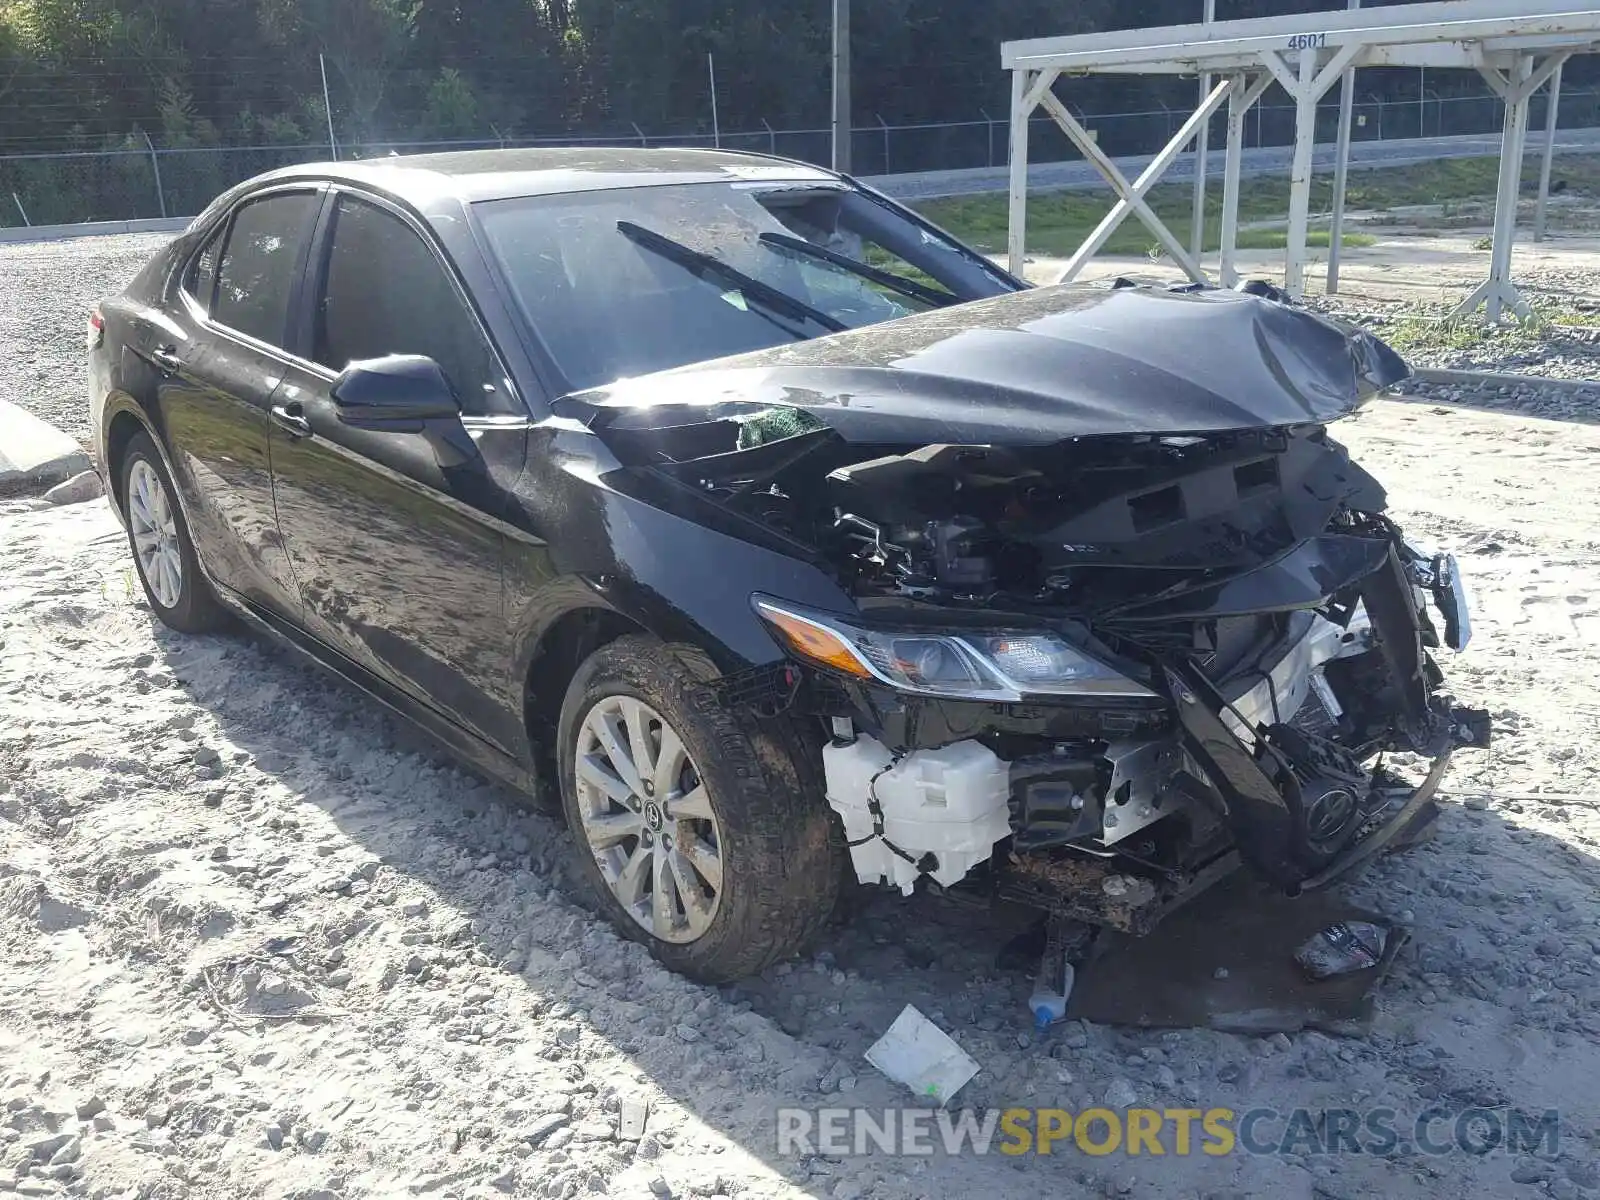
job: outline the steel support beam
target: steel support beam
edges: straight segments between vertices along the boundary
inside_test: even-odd
[[[1196,261],[1148,205],[1144,197],[1187,144],[1194,139],[1199,128],[1218,110],[1228,95],[1231,84],[1227,79],[1216,84],[1203,102],[1132,184],[1053,93],[1045,91],[1040,102],[1072,141],[1118,193],[1120,200],[1071,256],[1057,282],[1071,281],[1100,249],[1128,215],[1135,213],[1180,268],[1195,282],[1208,281]]]
[[[1285,288],[1291,297],[1299,298],[1303,294],[1317,99],[1312,89],[1317,65],[1316,53],[1302,50],[1299,65],[1298,90],[1291,92],[1296,102],[1295,136],[1290,177],[1288,227],[1285,266]]]
[[[1522,56],[1506,76],[1493,67],[1479,66],[1480,75],[1505,102],[1505,106],[1489,277],[1451,312],[1452,319],[1468,315],[1482,305],[1491,324],[1500,322],[1507,308],[1519,320],[1530,320],[1533,311],[1511,278],[1511,263],[1531,95],[1554,75],[1570,54],[1566,52],[1551,55],[1536,67],[1532,54]]]
[[[1554,149],[1557,132],[1563,65],[1558,65],[1549,79],[1543,156],[1541,163],[1539,186],[1534,219],[1533,238],[1536,242],[1545,239],[1547,207]]]
[[[1027,96],[1034,72],[1024,69],[1013,71],[1009,137],[1008,270],[1020,279],[1023,274],[1025,256],[1029,121],[1033,106]]]
[[[1206,181],[1208,169],[1209,135],[1210,121],[1201,124],[1195,143],[1194,171],[1191,222],[1190,253],[1197,263],[1201,261],[1204,249]],[[1197,103],[1204,103],[1215,82],[1212,75],[1208,72],[1200,75]],[[1204,0],[1203,13],[1203,25],[1209,27],[1215,17],[1215,0]]]
[[[1352,66],[1363,49],[1358,44],[1342,46],[1325,64],[1319,64],[1317,50],[1301,49],[1296,73],[1292,74],[1275,50],[1261,51],[1261,60],[1296,103],[1295,141],[1291,164],[1288,230],[1285,264],[1285,290],[1296,299],[1303,295],[1317,103],[1335,79]]]
[[[1334,186],[1330,224],[1330,240],[1325,292],[1330,295],[1337,293],[1342,241],[1355,82],[1355,68],[1351,67],[1343,74],[1337,136]],[[1348,0],[1348,9],[1353,10],[1359,8],[1360,0]]]
[[[1219,279],[1223,287],[1232,287],[1238,282],[1234,262],[1236,249],[1244,122],[1248,112],[1272,84],[1274,76],[1264,71],[1252,80],[1242,73],[1235,74],[1229,81],[1229,104],[1219,252]]]

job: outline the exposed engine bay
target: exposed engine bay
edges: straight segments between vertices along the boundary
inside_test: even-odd
[[[1424,819],[1452,749],[1487,743],[1487,714],[1454,705],[1433,654],[1466,647],[1471,627],[1456,561],[1413,544],[1385,514],[1385,490],[1330,436],[1326,425],[1409,372],[1370,336],[1264,297],[1229,298],[1180,315],[1228,331],[1245,321],[1275,392],[1241,402],[1208,377],[1191,410],[1164,397],[1119,423],[1106,414],[1108,392],[1062,384],[1064,417],[1046,409],[1013,365],[995,368],[1017,392],[1015,433],[1000,432],[1002,414],[934,419],[907,403],[907,423],[870,425],[864,414],[888,388],[823,399],[793,386],[774,388],[773,402],[596,406],[585,412],[623,466],[615,483],[824,569],[855,602],[856,613],[817,612],[765,595],[754,602],[790,660],[724,683],[730,701],[818,718],[829,738],[822,752],[829,804],[839,813],[860,880],[899,888],[977,886],[1067,917],[1138,932],[1240,862],[1289,893],[1322,886],[1356,868]],[[1197,386],[1167,362],[1125,387]],[[902,441],[875,434],[897,428],[989,436]],[[1432,764],[1420,781],[1386,765],[1396,750]],[[893,369],[933,356],[925,347],[900,347]]]

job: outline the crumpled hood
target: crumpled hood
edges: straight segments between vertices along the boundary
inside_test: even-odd
[[[805,411],[850,442],[1044,445],[1075,437],[1148,433],[1203,433],[1331,421],[1354,410],[1371,395],[1409,376],[1410,370],[1393,350],[1361,329],[1272,299],[1224,290],[1171,291],[1152,288],[1066,285],[1040,288],[933,311],[856,330],[624,381],[568,396],[556,409],[601,427],[678,425],[746,414],[781,405]]]

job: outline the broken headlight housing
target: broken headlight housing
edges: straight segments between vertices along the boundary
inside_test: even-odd
[[[909,630],[869,629],[836,614],[820,612],[757,595],[753,606],[784,646],[807,662],[910,693],[986,701],[1019,701],[1025,696],[1154,698],[1155,692],[1082,651],[1058,635],[1043,631]]]

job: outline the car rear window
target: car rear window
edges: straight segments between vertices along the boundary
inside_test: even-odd
[[[317,195],[309,191],[275,194],[245,203],[234,215],[218,267],[216,297],[210,314],[218,323],[272,345],[283,345],[291,297]]]

